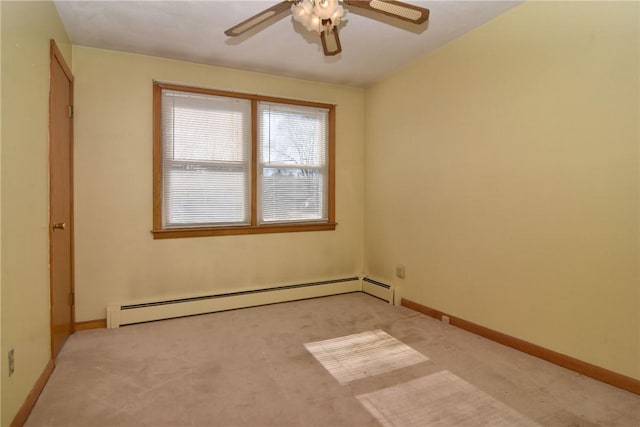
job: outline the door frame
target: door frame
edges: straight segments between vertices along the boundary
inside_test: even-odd
[[[50,39],[50,85],[49,108],[49,221],[48,225],[49,233],[49,271],[50,281],[49,285],[50,297],[50,348],[52,360],[54,357],[54,325],[53,316],[54,296],[53,287],[54,283],[53,272],[53,235],[54,231],[52,225],[54,220],[51,207],[53,203],[52,179],[53,163],[51,134],[53,115],[53,101],[52,80],[54,65],[59,64],[70,83],[69,90],[69,95],[71,102],[71,107],[73,110],[74,89],[74,77],[62,54],[58,48],[54,39]],[[70,286],[72,295],[75,295],[74,230],[74,177],[73,173],[74,169],[74,146],[73,111],[71,109],[71,123],[69,133],[69,168],[70,186],[69,190],[70,202],[70,216],[69,220],[70,246]],[[70,308],[71,334],[75,333],[75,297],[72,297]]]

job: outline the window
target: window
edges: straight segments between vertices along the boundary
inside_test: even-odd
[[[334,164],[335,114],[333,105],[260,96],[158,83],[154,83],[154,190],[153,233],[155,238],[331,230],[335,229],[334,206]]]

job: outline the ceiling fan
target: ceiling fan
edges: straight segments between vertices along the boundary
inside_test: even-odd
[[[225,31],[226,35],[232,37],[238,36],[256,27],[269,19],[286,11],[290,11],[293,15],[294,19],[310,31],[316,31],[320,36],[325,56],[333,56],[339,54],[342,50],[338,33],[338,25],[346,12],[343,6],[365,9],[372,12],[381,14],[419,25],[428,20],[429,16],[428,9],[398,1],[384,0],[284,0],[239,23]]]

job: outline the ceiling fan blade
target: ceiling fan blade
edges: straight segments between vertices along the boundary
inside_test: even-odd
[[[366,9],[375,12],[381,13],[385,15],[394,17],[402,20],[416,24],[421,24],[428,20],[429,16],[429,9],[424,8],[399,1],[385,0],[343,0],[344,3],[350,6]]]
[[[232,37],[238,36],[259,25],[268,19],[281,13],[291,8],[291,2],[288,0],[284,0],[269,8],[264,10],[261,12],[230,28],[225,31],[225,35]]]
[[[324,54],[326,56],[333,56],[338,54],[342,52],[341,44],[339,38],[337,26],[332,29],[321,32],[321,38]]]

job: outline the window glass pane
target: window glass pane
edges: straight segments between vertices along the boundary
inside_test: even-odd
[[[167,226],[179,227],[200,226],[204,224],[214,224],[218,225],[244,223],[248,223],[249,218],[245,180],[246,175],[243,170],[220,170],[192,167],[171,168],[168,172],[168,180],[171,184],[172,190],[168,195],[167,205],[168,211]]]
[[[167,228],[204,226],[245,225],[250,223],[250,202],[251,102],[247,100],[168,90],[162,90],[163,200],[163,226]]]
[[[328,110],[301,106],[260,102],[259,107],[259,141],[260,161],[266,165],[289,165],[322,166],[326,163]]]
[[[279,222],[312,221],[319,221],[326,220],[326,208],[325,191],[326,185],[325,174],[319,169],[301,169],[289,168],[285,169],[265,168],[262,175],[262,223]]]
[[[258,106],[259,134],[258,136],[260,223],[292,222],[301,221],[324,221],[328,220],[326,168],[328,141],[328,109],[266,102],[260,102]]]
[[[241,161],[248,157],[248,144],[241,142],[247,142],[247,131],[250,127],[250,101],[240,99],[165,90],[163,94],[163,131],[165,143],[165,159],[182,160],[228,161],[236,162]]]

